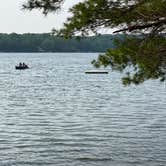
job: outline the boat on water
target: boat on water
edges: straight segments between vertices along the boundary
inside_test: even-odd
[[[85,74],[108,74],[109,72],[105,70],[89,70],[85,71]]]
[[[18,70],[24,70],[30,68],[27,66],[15,66],[15,69]]]
[[[24,62],[23,65],[21,62],[19,65],[15,66],[15,69],[18,70],[24,70],[29,68],[28,65],[27,66]]]

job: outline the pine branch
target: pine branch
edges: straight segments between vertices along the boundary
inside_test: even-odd
[[[155,26],[160,26],[166,24],[166,19],[165,19],[155,22],[147,24],[141,25],[136,25],[130,26],[126,28],[115,31],[112,33],[117,33],[127,31],[131,32],[135,30],[139,30],[152,27]]]

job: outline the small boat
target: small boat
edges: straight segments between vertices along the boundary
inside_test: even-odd
[[[24,66],[15,66],[15,69],[18,70],[24,70],[30,68],[26,65]]]
[[[85,74],[108,74],[109,72],[105,70],[89,70],[85,71]]]

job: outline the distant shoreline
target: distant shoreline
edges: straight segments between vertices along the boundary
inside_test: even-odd
[[[76,37],[71,39],[66,40],[66,39],[55,36],[53,36],[47,33],[39,34],[29,34],[31,33],[25,34],[15,34],[17,33],[6,34],[0,33],[0,52],[3,53],[8,53],[12,52],[21,53],[44,53],[49,52],[53,53],[58,52],[74,52],[78,53],[83,52],[81,53],[88,52],[92,53],[95,52],[104,52],[108,49],[110,48],[114,48],[114,45],[113,40],[118,38],[122,38],[125,37],[121,34],[117,35],[105,35],[93,36],[85,37],[80,40],[79,41]]]

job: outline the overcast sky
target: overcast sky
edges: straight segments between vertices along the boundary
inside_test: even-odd
[[[63,7],[62,11],[57,15],[58,14],[50,14],[47,16],[46,17],[42,15],[42,13],[36,10],[31,12],[21,10],[23,2],[27,1],[25,0],[5,0],[1,2],[0,9],[0,33],[10,33],[14,32],[19,33],[29,33],[27,32],[33,33],[37,33],[50,32],[54,27],[58,28],[62,27],[63,23],[67,16],[68,15],[67,12],[68,7],[73,5],[75,3],[81,1],[79,0],[67,0]]]

